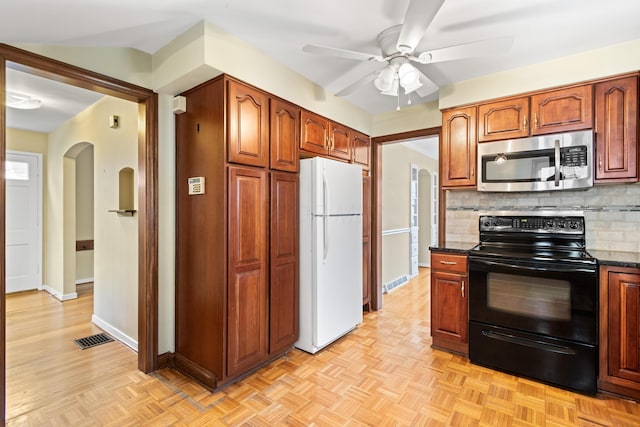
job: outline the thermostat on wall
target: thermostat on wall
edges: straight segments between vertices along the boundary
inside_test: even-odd
[[[205,177],[189,177],[188,180],[189,189],[188,192],[189,195],[199,195],[205,193]]]

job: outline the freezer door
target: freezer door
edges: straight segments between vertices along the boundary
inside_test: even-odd
[[[313,340],[316,347],[321,348],[353,329],[362,321],[362,253],[361,216],[316,217],[314,221],[314,239],[313,245],[315,277],[313,293],[315,297],[315,304],[312,304],[313,316]]]
[[[359,165],[349,164],[328,159],[320,158],[314,158],[312,187],[313,207],[313,214],[318,215],[332,215],[355,214],[362,212],[362,170]]]

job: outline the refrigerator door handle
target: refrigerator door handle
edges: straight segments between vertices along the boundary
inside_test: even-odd
[[[323,226],[323,262],[327,262],[326,261],[328,255],[329,243],[329,232],[328,228],[329,224],[328,220],[328,211],[329,213],[328,202],[329,199],[328,194],[328,182],[326,176],[326,172],[323,170]]]

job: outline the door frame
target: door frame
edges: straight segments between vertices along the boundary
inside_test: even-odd
[[[139,122],[144,124],[138,131],[138,198],[139,202],[138,219],[138,239],[139,243],[138,262],[138,369],[146,373],[156,370],[158,365],[158,130],[158,96],[151,90],[37,54],[0,43],[0,176],[4,177],[6,145],[6,68],[10,62],[11,68],[57,81],[137,103]],[[4,421],[6,414],[6,310],[5,232],[4,227],[0,227],[0,400],[0,419]],[[0,224],[5,223],[6,184],[4,178],[0,178]]]
[[[13,150],[5,150],[6,155],[18,155],[34,157],[37,161],[39,175],[37,181],[38,214],[37,225],[37,233],[38,237],[37,242],[38,263],[39,277],[38,290],[43,290],[43,258],[42,254],[43,240],[43,159],[44,157],[42,153],[28,152]]]
[[[382,145],[400,142],[432,136],[438,136],[439,152],[439,158],[441,157],[442,147],[442,126],[380,136],[371,138],[372,144],[372,206],[371,237],[372,285],[371,304],[372,310],[380,310],[382,306],[382,209]],[[439,182],[439,215],[439,244],[443,244],[445,221],[444,210],[446,194]],[[439,175],[441,172],[442,163],[439,159]]]

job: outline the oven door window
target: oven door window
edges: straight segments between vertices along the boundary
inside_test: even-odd
[[[575,268],[559,262],[546,263],[521,260],[486,260],[469,257],[469,318],[474,321],[497,326],[587,343],[597,343],[598,289],[597,269],[587,269]]]
[[[500,273],[487,273],[487,304],[490,309],[517,315],[547,320],[569,321],[571,317],[571,285],[569,281],[536,277],[532,277]]]

